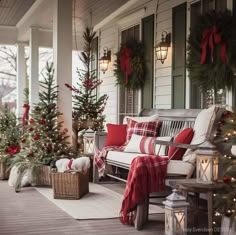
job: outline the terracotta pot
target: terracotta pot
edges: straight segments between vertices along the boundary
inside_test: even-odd
[[[7,180],[8,179],[10,174],[10,170],[8,170],[6,165],[1,161],[0,162],[0,180]]]

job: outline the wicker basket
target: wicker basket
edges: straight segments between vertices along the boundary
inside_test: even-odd
[[[88,170],[86,174],[78,173],[65,173],[53,172],[51,173],[52,179],[52,188],[53,186],[54,199],[79,199],[87,193],[89,192],[89,172]]]
[[[39,166],[38,173],[36,179],[34,183],[34,186],[45,186],[50,187],[52,186],[51,179],[51,173],[50,175],[51,170],[50,166]]]
[[[4,161],[0,161],[0,180],[7,180],[8,179],[10,174],[10,170],[7,169],[7,166],[2,162]]]

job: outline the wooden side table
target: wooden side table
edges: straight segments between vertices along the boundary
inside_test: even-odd
[[[203,193],[207,195],[208,218],[208,227],[209,235],[212,235],[213,233],[213,194],[220,191],[224,190],[225,186],[223,183],[206,184],[197,182],[196,179],[189,179],[187,180],[179,180],[179,182],[176,182],[178,190],[181,192],[183,192],[187,197],[188,192],[192,192],[194,193],[197,204],[196,206],[198,206],[199,197],[200,193]]]

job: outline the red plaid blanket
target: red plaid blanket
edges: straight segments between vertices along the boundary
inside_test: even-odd
[[[100,177],[104,176],[105,168],[105,160],[108,152],[112,150],[119,151],[123,151],[125,146],[106,146],[108,147],[103,147],[102,149],[98,151],[94,157],[96,167],[98,168],[99,177]]]
[[[165,179],[167,168],[168,158],[164,158],[157,156],[139,156],[132,161],[128,176],[127,182],[121,209],[120,214],[120,221],[124,224],[133,224],[135,217],[135,211],[138,203],[140,203],[144,198],[146,196],[150,193],[163,191],[165,188]]]

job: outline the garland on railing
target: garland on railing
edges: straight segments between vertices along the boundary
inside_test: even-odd
[[[116,75],[116,84],[119,85],[123,85],[128,88],[131,89],[138,89],[142,87],[144,85],[145,81],[145,71],[144,52],[144,48],[142,43],[134,40],[133,41],[129,41],[128,43],[121,45],[120,49],[116,54],[117,57],[114,66],[115,66],[114,73],[115,77]]]
[[[208,89],[221,89],[227,87],[229,88],[233,86],[233,81],[236,77],[236,42],[236,29],[234,19],[231,12],[227,10],[224,12],[218,12],[212,11],[206,14],[199,16],[194,27],[190,28],[190,33],[188,41],[188,57],[187,66],[189,70],[189,77],[197,83],[201,87]]]

